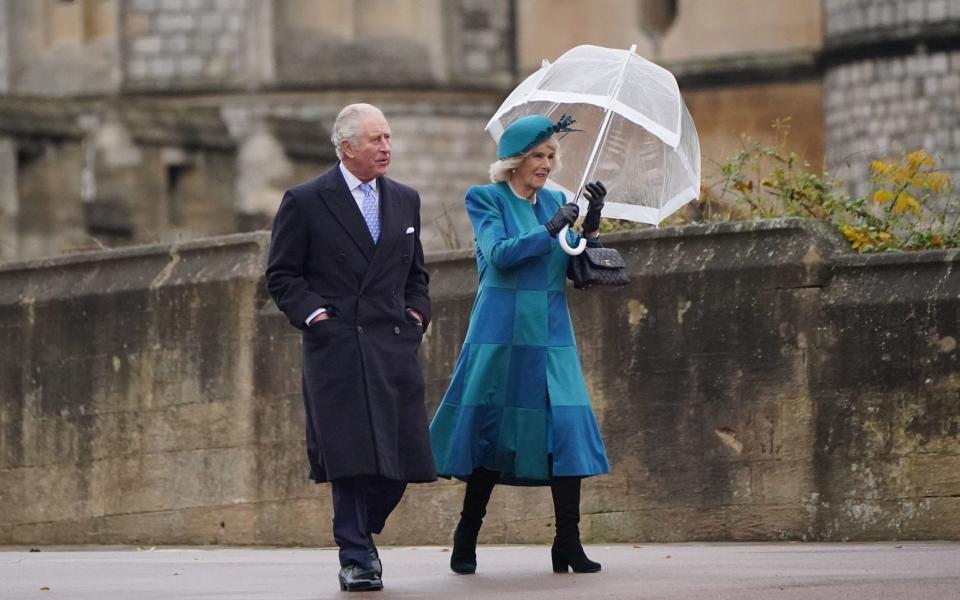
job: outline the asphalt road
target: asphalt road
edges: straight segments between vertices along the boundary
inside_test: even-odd
[[[603,563],[603,573],[586,575],[552,574],[547,546],[484,546],[478,550],[478,574],[470,576],[453,575],[448,569],[449,547],[382,547],[385,591],[360,593],[360,598],[395,599],[538,599],[801,600],[891,600],[895,599],[960,600],[960,543],[906,543],[829,544],[798,543],[613,545],[588,547],[588,556]],[[252,600],[307,600],[356,596],[339,591],[336,577],[338,565],[336,549],[238,548],[201,547],[153,548],[85,547],[81,548],[0,549],[0,599],[141,600],[169,599]]]

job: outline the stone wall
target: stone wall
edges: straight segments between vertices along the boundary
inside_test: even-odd
[[[241,214],[236,205],[236,147],[216,109],[163,107],[132,99],[121,104],[107,101],[73,101],[0,97],[0,171],[12,175],[0,182],[0,231],[13,231],[2,240],[1,258],[23,259],[94,248],[221,235],[238,231]]]
[[[95,2],[24,2],[11,0],[6,3],[8,46],[8,92],[26,96],[90,96],[116,93],[120,89],[119,48],[114,21],[116,2],[99,0]]]
[[[275,23],[276,83],[284,87],[361,87],[400,88],[415,86],[455,86],[506,89],[513,81],[514,57],[511,3],[505,0],[348,0],[323,4],[314,2],[275,2]]]
[[[469,83],[507,88],[514,80],[514,69],[516,68],[514,18],[511,12],[511,2],[482,0],[457,0],[449,3],[448,8],[451,12],[450,23],[445,29],[445,36],[451,45],[451,62],[449,67],[453,83]]]
[[[18,220],[19,202],[16,188],[17,180],[17,171],[16,146],[10,138],[0,136],[0,262],[12,260],[18,257],[19,253],[18,234]]]
[[[948,170],[960,167],[960,41],[960,3],[955,0],[874,0],[867,2],[852,0],[825,0],[826,35],[823,54],[826,67],[824,79],[826,132],[830,167],[846,182],[851,193],[864,196],[869,188],[869,160],[900,154],[922,147],[941,159]]]
[[[960,20],[960,5],[954,0],[824,0],[825,23],[826,33],[831,39],[845,35],[878,35],[881,30],[888,29],[903,31],[930,26],[940,26],[952,21]]]
[[[331,127],[338,110],[351,101],[371,102],[383,110],[390,123],[393,136],[393,155],[389,176],[417,189],[422,201],[423,244],[429,252],[469,247],[472,243],[472,231],[463,209],[463,197],[470,186],[489,182],[488,168],[495,155],[495,144],[482,127],[499,104],[499,95],[493,92],[397,92],[371,91],[364,92],[317,95],[309,99],[277,97],[253,105],[248,102],[227,103],[222,112],[228,128],[237,139],[258,141],[261,137],[257,129],[264,123],[286,123],[284,130],[270,126],[269,137],[277,151],[270,156],[261,156],[257,162],[241,166],[241,177],[259,179],[266,173],[285,172],[286,176],[238,186],[238,201],[248,213],[260,215],[260,226],[268,228],[285,186],[308,179],[322,172],[336,161],[329,139]],[[280,164],[286,160],[292,163],[285,167]]]
[[[570,291],[570,305],[589,387],[613,471],[585,482],[583,532],[593,542],[798,539],[805,540],[960,539],[960,368],[958,362],[960,287],[957,252],[852,256],[834,234],[802,220],[665,229],[607,236],[629,262],[634,282],[622,290]],[[303,446],[299,335],[271,305],[262,278],[269,236],[248,234],[168,246],[155,246],[0,266],[0,544],[118,543],[331,544],[329,490],[308,483]],[[421,350],[431,415],[444,391],[463,338],[476,286],[475,266],[469,252],[430,256],[434,319]],[[381,540],[386,544],[448,544],[464,486],[443,481],[411,487]],[[551,537],[552,510],[547,489],[497,488],[481,541],[542,543]]]
[[[0,242],[0,258],[7,260],[33,258],[104,245],[108,247],[188,239],[268,228],[285,188],[323,172],[336,162],[329,131],[338,109],[350,101],[367,100],[383,107],[394,131],[394,157],[390,175],[421,192],[425,247],[433,251],[470,246],[473,237],[461,203],[468,187],[484,182],[496,148],[482,127],[499,102],[492,92],[367,92],[317,94],[304,97],[266,96],[255,102],[239,99],[215,106],[131,98],[123,102],[0,97],[0,171],[11,175],[0,180],[0,232],[10,232]]]
[[[172,86],[182,89],[213,87],[234,87],[248,78],[246,52],[254,38],[250,37],[257,29],[256,8],[249,0],[130,0],[122,3],[122,27],[124,49],[122,64],[127,88],[164,90]]]
[[[801,78],[788,82],[757,83],[751,86],[695,86],[684,89],[684,100],[695,121],[704,171],[703,178],[707,185],[715,182],[720,175],[715,163],[724,163],[743,149],[743,140],[738,136],[745,134],[762,143],[772,145],[777,143],[777,131],[770,125],[779,120],[789,128],[789,134],[786,138],[787,149],[816,166],[823,165],[825,150],[825,133],[823,126],[822,83],[817,79]]]
[[[9,89],[10,81],[10,50],[9,27],[9,8],[8,4],[9,0],[0,0],[0,94],[7,93]]]

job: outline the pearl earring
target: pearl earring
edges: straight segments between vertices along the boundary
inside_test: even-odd
[[[516,173],[516,169],[512,169],[511,172],[515,174]]]

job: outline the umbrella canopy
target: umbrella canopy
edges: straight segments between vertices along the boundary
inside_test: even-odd
[[[517,119],[533,114],[544,115],[555,120],[565,113],[577,120],[573,127],[579,131],[566,134],[561,144],[562,168],[552,173],[548,186],[564,191],[569,201],[578,201],[586,181],[601,180],[609,192],[603,212],[604,216],[657,224],[698,195],[700,186],[700,151],[694,123],[682,99],[674,76],[667,70],[637,55],[634,48],[623,50],[582,45],[567,51],[553,64],[547,62],[514,89],[487,124],[486,129],[497,142],[504,129]]]

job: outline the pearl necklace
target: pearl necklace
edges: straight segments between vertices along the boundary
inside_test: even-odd
[[[510,190],[516,198],[532,205],[535,205],[537,201],[535,191],[532,198],[528,198],[521,195],[516,192],[509,181],[507,181],[508,186]]]

